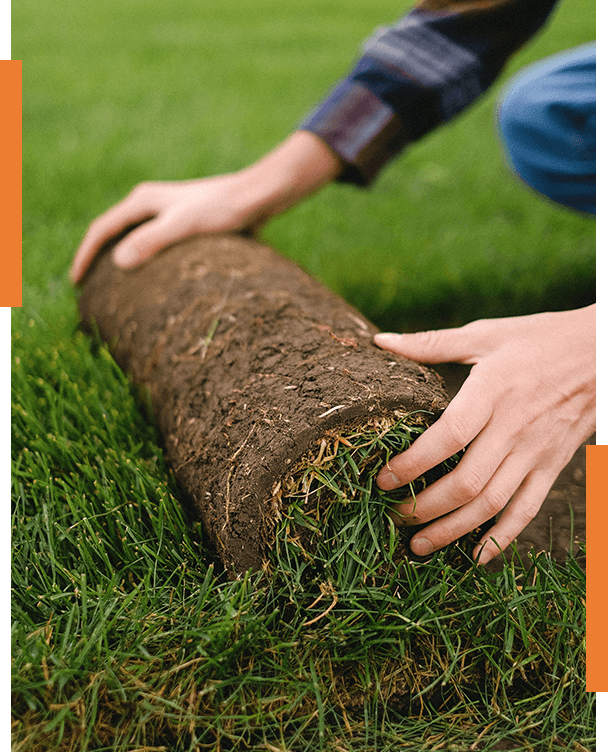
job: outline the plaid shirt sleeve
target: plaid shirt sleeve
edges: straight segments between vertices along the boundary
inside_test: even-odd
[[[353,69],[299,127],[315,134],[325,141],[344,163],[344,169],[338,180],[363,185],[370,184],[384,164],[399,153],[404,147],[455,116],[489,88],[510,56],[544,24],[558,0],[421,0],[414,9],[394,26],[379,28],[365,45],[363,53]]]

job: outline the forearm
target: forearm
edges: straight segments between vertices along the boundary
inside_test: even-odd
[[[249,207],[253,214],[258,216],[257,224],[261,223],[289,208],[336,178],[343,171],[343,164],[336,154],[317,135],[304,131],[296,131],[272,151],[258,161],[233,176],[240,187],[241,201]]]

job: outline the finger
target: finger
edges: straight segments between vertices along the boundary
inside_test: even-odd
[[[429,363],[455,362],[466,363],[475,363],[478,359],[480,347],[478,326],[467,325],[459,328],[427,331],[403,334],[383,333],[375,335],[374,340],[379,347],[420,362]]]
[[[479,556],[479,564],[485,564],[506,549],[535,517],[547,496],[557,476],[551,473],[536,473],[532,472],[527,477],[515,494],[495,525],[482,537],[479,543],[473,550],[473,557]]]
[[[473,500],[429,525],[413,538],[410,544],[412,551],[418,555],[425,555],[446,546],[469,533],[501,512],[509,504],[509,500],[517,494],[524,483],[529,466],[523,453],[520,457],[511,455],[504,461],[479,495]],[[489,532],[483,539],[488,540]]]
[[[490,385],[480,384],[474,367],[459,392],[436,423],[432,425],[418,437],[405,452],[390,459],[386,466],[381,470],[376,479],[378,486],[384,490],[392,490],[411,482],[429,470],[452,456],[472,442],[488,422],[493,412],[493,397]]]
[[[438,479],[416,496],[415,505],[410,501],[394,505],[392,516],[397,526],[407,526],[424,524],[447,514],[478,498],[500,467],[512,448],[509,438],[503,430],[488,425],[470,445],[455,469]],[[529,468],[529,462],[522,454],[521,461],[509,463],[513,477],[510,485],[516,489]],[[511,496],[504,497],[498,493],[488,496],[488,502],[496,508],[489,516],[495,514],[505,506]]]
[[[90,226],[73,260],[69,275],[71,280],[75,284],[79,282],[95,257],[106,243],[129,227],[149,219],[155,216],[159,208],[149,197],[146,201],[142,197],[142,191],[134,190],[130,195],[96,219]]]
[[[173,217],[160,217],[149,221],[135,229],[116,245],[113,251],[113,261],[119,267],[125,269],[136,267],[170,245],[192,234],[192,229],[186,222],[180,221]]]

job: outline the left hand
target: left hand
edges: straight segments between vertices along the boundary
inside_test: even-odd
[[[500,513],[499,519],[481,539],[473,551],[483,565],[506,548],[535,516],[557,477],[577,449],[595,430],[595,305],[582,309],[474,322],[459,328],[409,334],[378,334],[375,339],[377,346],[424,363],[456,362],[474,364],[465,383],[438,421],[425,431],[406,452],[392,458],[377,476],[378,486],[386,491],[405,485],[467,446],[466,452],[456,468],[417,495],[416,502],[397,504],[391,514],[397,525],[416,525],[436,520],[414,536],[410,544],[413,552],[423,556],[449,544]]]

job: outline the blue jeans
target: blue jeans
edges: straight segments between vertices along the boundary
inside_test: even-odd
[[[510,83],[498,107],[497,118],[501,139],[511,167],[524,182],[553,201],[581,212],[596,214],[596,59],[595,44],[590,44],[548,58],[527,68]]]

